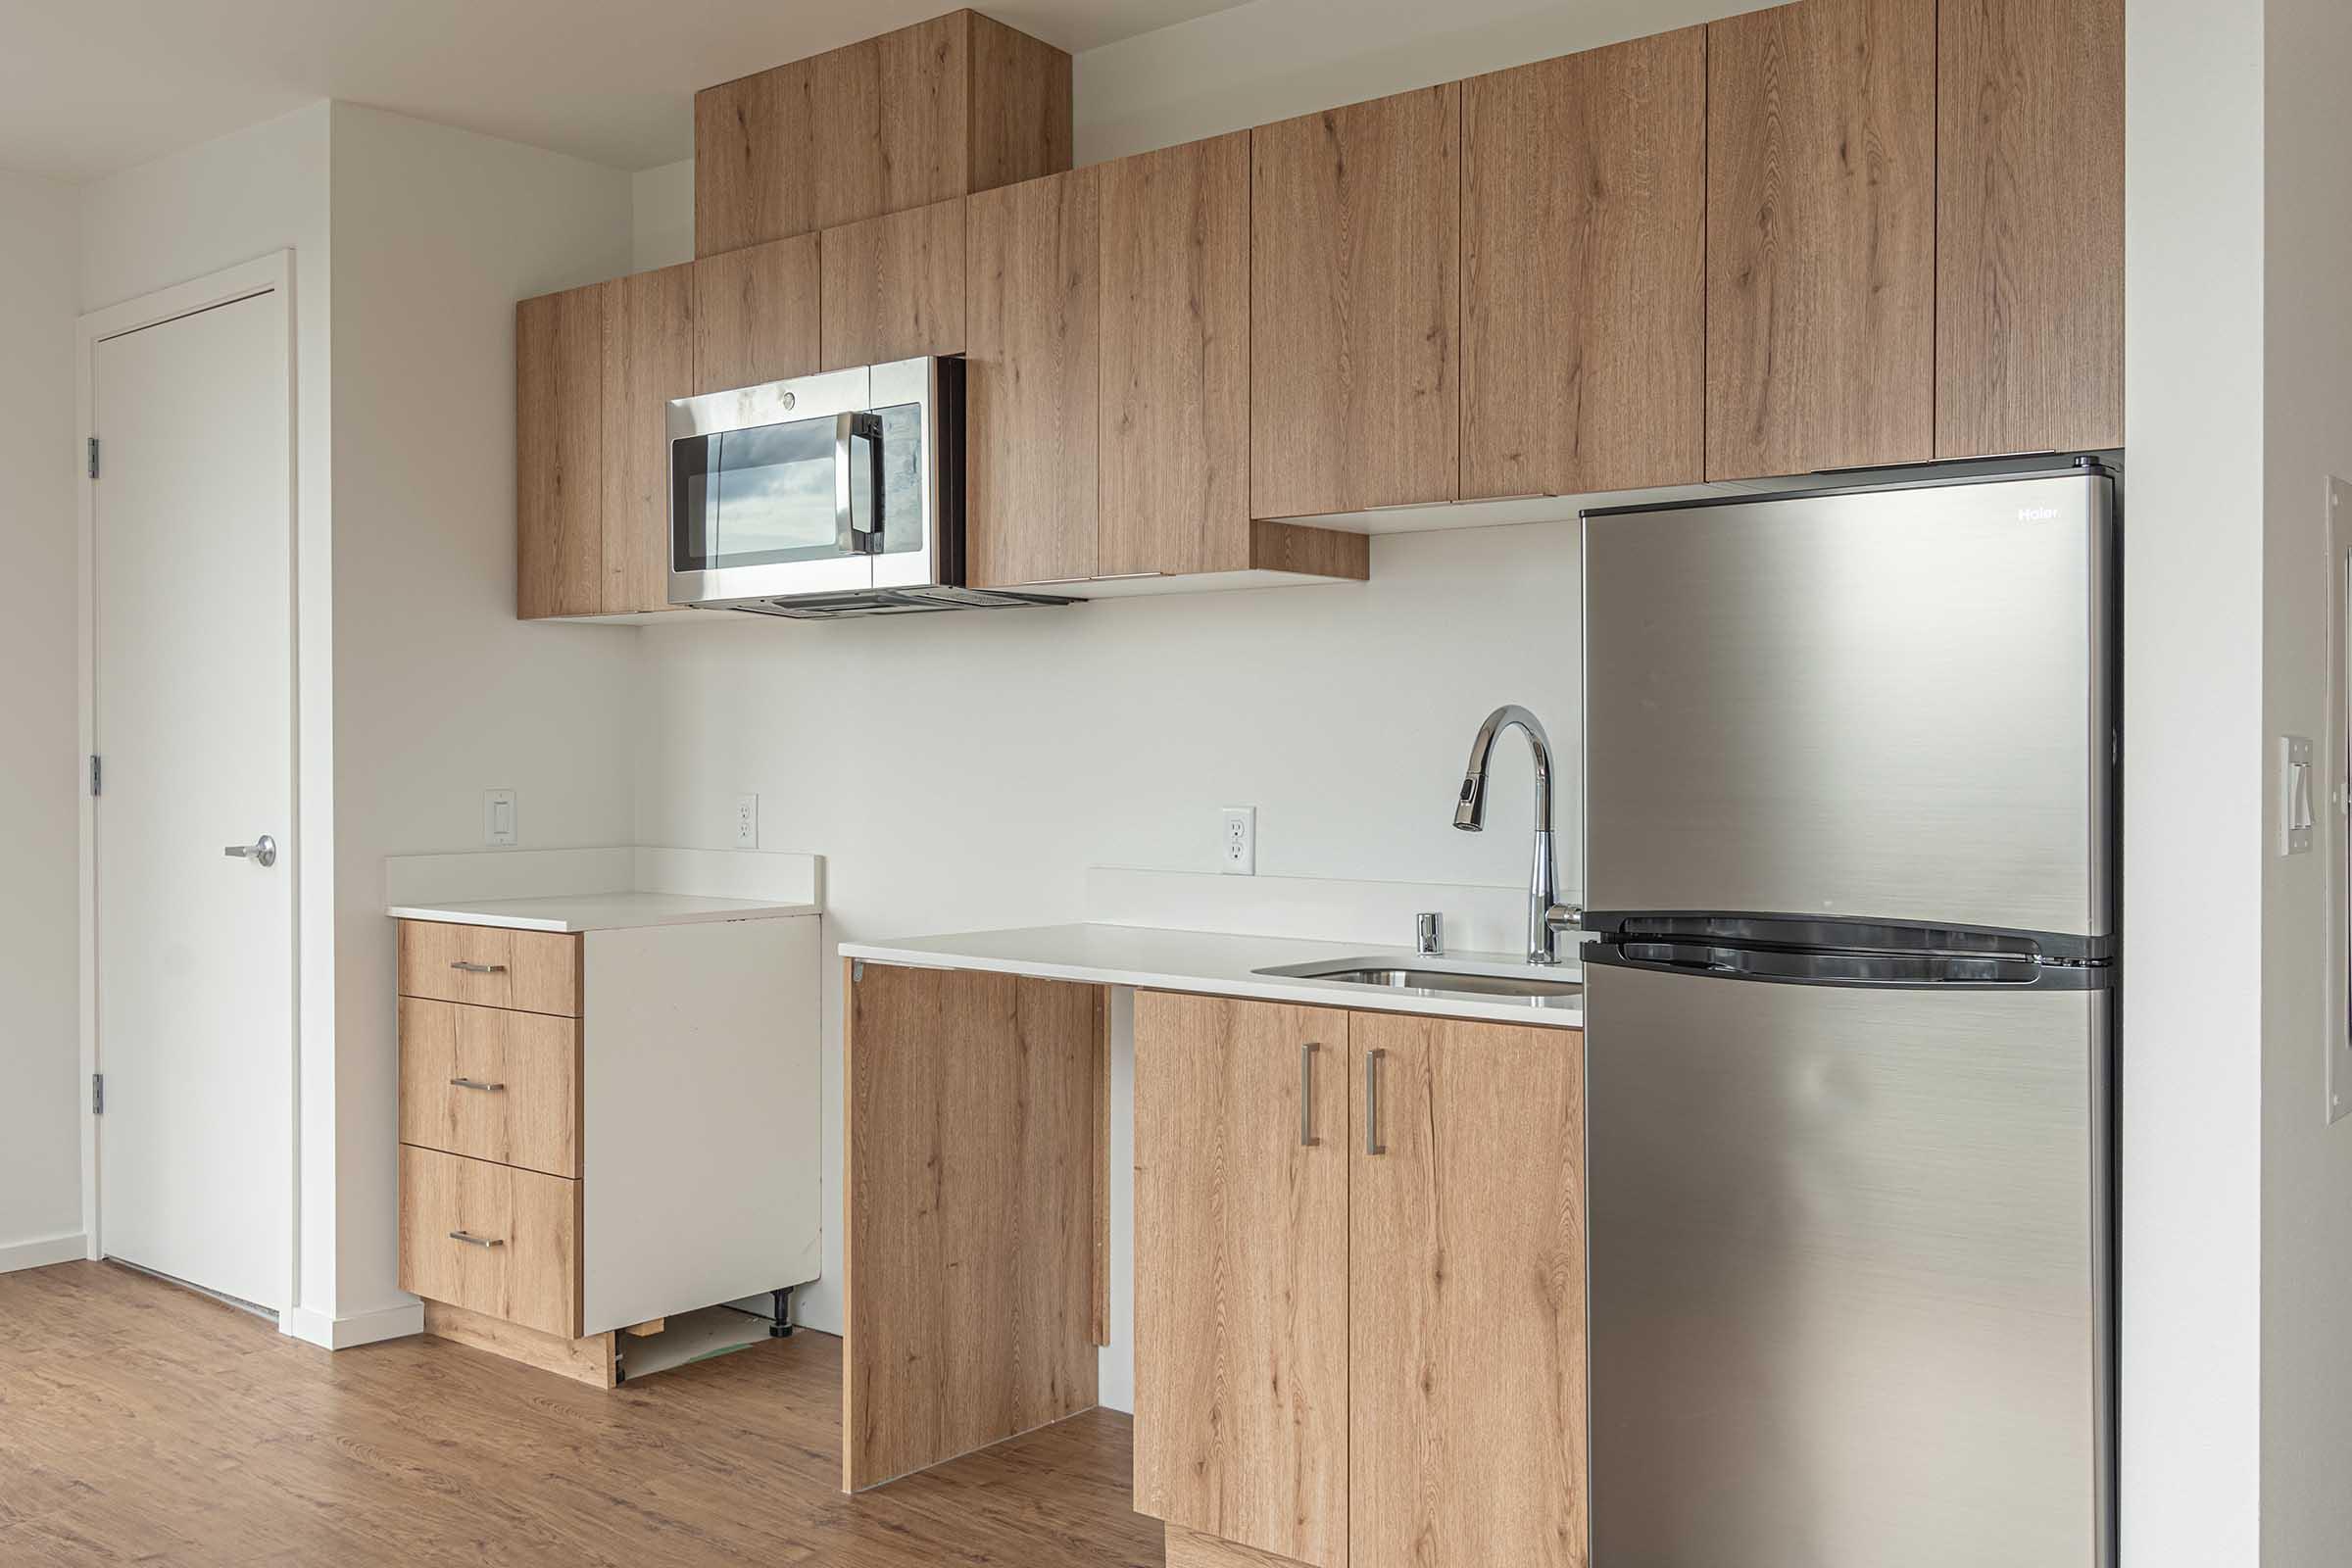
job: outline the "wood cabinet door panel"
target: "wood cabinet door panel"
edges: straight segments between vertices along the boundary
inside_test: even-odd
[[[543,932],[406,919],[399,922],[397,965],[400,995],[574,1017],[580,1015],[580,938],[577,934]]]
[[[2121,446],[2124,435],[2124,0],[1944,0],[1939,12],[1936,445],[1938,459]]]
[[[1704,470],[1706,126],[1705,30],[1695,27],[1469,79],[1464,85],[1462,494],[1465,498],[1578,493],[1698,482]]]
[[[607,285],[603,393],[602,613],[621,613],[667,610],[668,520],[666,405],[670,399],[692,395],[695,389],[695,263],[621,277]]]
[[[1927,461],[1935,450],[1936,0],[1805,0],[1709,24],[1707,478],[1718,480]]]
[[[1145,992],[1135,997],[1136,1343],[1135,1494],[1137,1510],[1208,1536],[1327,1568],[1348,1562],[1348,1015],[1338,1010]]]
[[[400,1152],[399,1286],[413,1294],[564,1338],[579,1338],[579,1183],[535,1172],[405,1145]]]
[[[975,195],[967,203],[967,581],[973,586],[1006,586],[1089,579],[1096,574],[1099,363],[1099,179],[1087,169]]]
[[[697,395],[765,384],[812,373],[819,368],[819,237],[808,234],[705,258],[695,263],[694,389]]]
[[[704,89],[695,98],[695,220],[698,259],[809,231],[816,226],[811,182],[793,177],[787,165],[809,154],[808,141],[793,134],[787,111],[805,113],[813,61],[805,60]]]
[[[527,618],[597,613],[602,601],[605,290],[612,285],[593,285],[520,302],[516,309],[516,514],[517,616]]]
[[[959,354],[966,345],[965,279],[965,202],[957,198],[827,230],[821,235],[821,321],[819,365],[825,371],[887,363],[913,357]]]
[[[1586,1568],[1588,1512],[1583,1036],[1578,1032],[1357,1011],[1349,1019],[1355,1108],[1351,1139],[1350,1564],[1355,1568],[1475,1568],[1505,1562],[1529,1568]],[[1364,1082],[1368,1055],[1376,1089]]]
[[[517,1166],[566,1178],[579,1176],[579,1024],[570,1018],[405,997],[398,1002],[401,1065],[400,1143]]]
[[[1460,85],[1448,84],[1256,127],[1252,134],[1250,330],[1251,511],[1261,519],[1456,499],[1459,479]]]
[[[1099,570],[1105,575],[1239,570],[1251,565],[1250,473],[1250,135],[1238,133],[1101,165],[1102,316]]]

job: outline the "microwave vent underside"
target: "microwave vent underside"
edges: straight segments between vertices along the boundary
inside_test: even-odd
[[[814,595],[734,603],[723,608],[783,618],[815,620],[970,610],[1033,608],[1072,604],[1068,598],[1004,591],[948,587],[931,587],[907,590],[878,590],[823,595]]]

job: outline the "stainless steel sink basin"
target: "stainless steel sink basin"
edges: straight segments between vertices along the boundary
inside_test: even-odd
[[[1539,1005],[1581,997],[1584,987],[1578,981],[1527,972],[1447,964],[1445,960],[1413,959],[1395,957],[1362,957],[1261,968],[1253,972],[1268,976],[1319,980],[1434,994],[1523,1000]]]

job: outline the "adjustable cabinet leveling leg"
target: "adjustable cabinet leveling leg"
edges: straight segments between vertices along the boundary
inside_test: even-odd
[[[772,1291],[774,1320],[769,1331],[772,1338],[790,1337],[794,1331],[791,1313],[793,1287]]]

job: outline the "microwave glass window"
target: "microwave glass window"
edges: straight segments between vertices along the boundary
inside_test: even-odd
[[[841,555],[837,514],[835,420],[831,416],[680,439],[673,444],[673,509],[682,525],[674,533],[676,569],[689,571],[823,560]],[[922,548],[920,405],[905,405],[879,411],[883,430],[884,552]],[[873,511],[871,453],[863,439],[850,444],[852,509],[859,529],[870,529]]]

